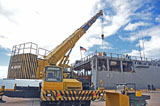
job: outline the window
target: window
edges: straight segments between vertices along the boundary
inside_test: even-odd
[[[111,71],[121,72],[120,63],[120,61],[116,60],[109,60],[110,70]]]
[[[131,61],[123,61],[123,72],[129,72],[133,71],[133,62]]]
[[[97,61],[98,71],[107,71],[107,60],[105,59],[98,59]]]
[[[55,67],[46,67],[46,81],[60,82],[62,81],[62,72],[61,68]]]

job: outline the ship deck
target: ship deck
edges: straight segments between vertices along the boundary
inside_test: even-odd
[[[0,103],[0,106],[40,106],[39,101],[39,99],[31,98],[27,99],[21,98],[13,98],[5,97],[4,95],[3,100],[8,101],[5,103]],[[144,95],[150,95],[151,97],[151,99],[149,100],[147,100],[148,105],[146,106],[160,106],[160,100],[159,102],[160,98],[160,91],[155,91],[153,92],[143,92]],[[105,106],[105,101],[95,101],[91,103],[91,106]]]

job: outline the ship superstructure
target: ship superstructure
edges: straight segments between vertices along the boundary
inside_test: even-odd
[[[88,77],[94,84],[95,89],[96,89],[100,86],[99,81],[101,80],[103,81],[103,85],[105,89],[115,89],[116,85],[116,84],[123,83],[135,83],[137,89],[143,89],[148,87],[149,86],[153,86],[156,88],[160,88],[160,61],[158,60],[153,59],[149,58],[144,58],[136,56],[122,55],[123,54],[109,53],[104,52],[102,53],[99,52],[92,54],[80,60],[78,60],[73,64],[73,68],[76,72],[77,70],[77,76],[79,76]]]

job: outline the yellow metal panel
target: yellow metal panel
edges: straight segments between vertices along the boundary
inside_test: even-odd
[[[41,92],[41,97],[42,101],[46,101],[45,97],[43,96],[43,92]]]
[[[60,94],[58,97],[58,100],[63,100],[61,101],[65,100],[63,99],[61,94],[59,90],[58,92],[57,90],[57,94]],[[62,91],[61,90],[61,92],[62,92]]]
[[[45,67],[46,66],[48,66],[49,65],[47,61],[46,60],[38,59],[38,66],[36,72],[36,79],[42,79],[42,76],[41,78],[40,73],[44,73]]]
[[[136,96],[140,97],[141,95],[142,97],[142,92],[141,91],[137,91],[135,92]]]
[[[82,90],[82,83],[78,81],[75,79],[63,79],[63,85],[64,83],[63,87],[64,85],[64,90]]]
[[[63,79],[63,82],[80,82],[78,80],[74,79]]]
[[[35,76],[36,73],[35,73],[37,69],[37,55],[32,54],[28,53],[24,54],[20,54],[11,56],[9,67],[8,72],[8,78],[12,78],[25,79],[29,79],[33,78],[32,76],[34,75]]]
[[[66,100],[73,101],[77,100],[82,101],[89,100],[93,100],[97,99],[97,95],[99,95],[99,91],[91,91],[91,92],[88,90],[81,90],[77,92],[77,90],[43,90],[42,88],[41,93],[41,99],[44,101],[57,101],[62,100],[62,101]],[[47,96],[47,94],[51,94],[53,96]],[[96,92],[96,94],[93,98],[93,93],[95,94]],[[92,92],[92,93],[90,96],[89,93],[90,93]]]
[[[45,90],[63,90],[63,83],[61,82],[49,82],[43,81],[42,85],[42,89]]]
[[[30,63],[31,65],[30,59],[30,55],[29,54],[25,55],[28,57],[26,57],[27,61],[27,67],[28,77],[30,80],[31,76],[31,70]]]
[[[49,97],[51,101],[55,101],[55,100],[52,95]],[[47,93],[52,94],[50,90],[47,91],[49,92]]]
[[[129,106],[129,97],[125,95],[123,95],[119,93],[110,92],[106,92],[106,106]]]
[[[23,72],[22,67],[22,62],[20,65],[20,80],[22,77],[22,70]],[[19,61],[22,61],[22,57],[19,57]]]
[[[29,78],[28,67],[28,66],[27,62],[28,64],[27,60],[28,62],[27,58],[26,53],[24,56],[26,61],[25,62],[25,67],[24,65],[25,69],[25,72],[27,75],[26,79]]]

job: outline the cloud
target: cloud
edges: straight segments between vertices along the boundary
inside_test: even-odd
[[[0,73],[0,78],[7,78],[8,68],[8,66],[0,66],[0,71],[1,75]]]
[[[72,0],[67,1],[59,0],[58,1],[48,0],[49,1],[44,0],[24,1],[15,0],[11,1],[7,0],[5,1],[1,1],[1,8],[0,17],[1,18],[0,23],[0,28],[1,30],[0,35],[3,35],[4,37],[0,37],[0,46],[3,48],[7,48],[11,49],[13,45],[15,45],[27,42],[33,42],[37,44],[41,47],[46,49],[51,50],[61,43],[64,40],[72,34],[75,30],[79,28],[86,22],[94,15],[100,10],[98,10],[93,14],[91,14],[91,13],[96,2],[97,1],[90,1],[82,0],[78,1]],[[94,43],[95,44],[92,40],[87,40],[91,38],[88,37],[93,37],[97,35],[91,36],[94,32],[92,29],[89,29],[90,32],[87,33],[82,37],[84,41],[78,40],[82,41],[74,47],[78,49],[74,49],[73,53],[78,54],[79,52],[79,45],[85,43],[82,43],[88,41],[92,43],[87,43],[86,47],[92,47]],[[8,20],[7,16],[8,17],[16,22]],[[96,27],[98,23],[96,21],[95,25]],[[76,58],[72,58],[73,60]],[[6,11],[8,12],[3,12]],[[95,31],[96,34],[96,29]]]
[[[3,16],[9,20],[9,21],[14,22],[16,21],[12,20],[12,18],[10,16],[14,15],[14,12],[12,11],[8,11],[10,10],[4,9],[4,7],[2,5],[1,0],[0,3],[0,16]]]
[[[9,1],[7,2],[1,3],[5,6],[3,6],[4,9],[13,10],[17,10],[15,11],[14,12],[14,16],[9,16],[19,24],[15,24],[9,21],[4,17],[2,18],[0,27],[2,31],[0,33],[1,33],[7,38],[1,40],[1,44],[0,45],[6,48],[12,48],[13,45],[30,41],[34,42],[38,44],[42,47],[46,45],[54,45],[49,47],[46,49],[50,49],[54,47],[61,42],[70,35],[78,28],[86,22],[91,17],[90,12],[91,11],[94,4],[94,2],[88,2],[84,0],[80,1],[69,0],[71,1],[69,3],[67,0],[67,2],[59,0],[60,1],[55,2],[51,0],[47,1],[42,1],[36,0],[31,2],[27,1],[19,1],[19,4],[15,1],[10,3]],[[39,11],[39,14],[35,13]],[[80,7],[83,5],[83,8]],[[73,4],[70,3],[72,2]],[[6,43],[9,42],[11,43]]]
[[[113,0],[115,1],[111,0],[107,0],[105,1],[101,0],[97,3],[96,4],[95,9],[97,9],[99,5],[103,5],[99,8],[103,8],[101,9],[105,10],[104,13],[104,33],[105,37],[111,36],[112,35],[117,32],[120,28],[130,22],[132,18],[130,17],[138,14],[135,14],[135,11],[140,8],[143,4],[144,3],[140,3],[143,1],[135,0],[131,1],[125,0]],[[141,22],[140,24],[142,24]]]
[[[134,18],[132,17],[141,18],[139,17],[148,18],[152,13],[142,12],[140,13],[134,12],[144,5],[141,0],[104,0],[106,1],[100,0],[91,0],[85,1],[87,0],[81,0],[77,1],[73,0],[66,1],[60,0],[56,1],[52,0],[40,0],[42,1],[37,0],[31,1],[10,0],[6,0],[1,2],[0,9],[0,28],[1,30],[0,35],[3,35],[4,37],[0,37],[0,47],[7,48],[11,49],[13,45],[16,45],[22,43],[29,42],[33,42],[37,44],[41,47],[46,49],[51,50],[61,43],[65,39],[72,34],[75,30],[81,26],[93,16],[97,12],[101,9],[105,10],[104,11],[104,33],[105,37],[111,36],[115,33],[122,27],[129,23],[132,27],[129,29],[136,29],[141,23],[138,25],[134,25],[130,21]],[[75,59],[80,59],[80,55],[79,46],[82,46],[88,49],[97,45],[102,45],[101,36],[101,21],[97,20],[87,32],[76,44],[71,54],[71,60],[73,63]],[[133,34],[128,38],[119,37],[122,39],[120,40],[128,40],[133,41],[137,40],[137,34]],[[105,46],[110,47],[107,45],[107,41]],[[146,36],[148,35],[143,34]]]
[[[110,50],[115,49],[111,47],[113,46],[108,46],[104,45],[100,47],[102,50]]]
[[[159,36],[160,32],[159,30],[160,26],[158,24],[157,26],[156,25],[152,26],[153,27],[146,29],[140,30],[136,31],[138,32],[130,33],[131,35],[128,37],[117,36],[122,40],[125,41],[130,41],[131,42],[135,41],[139,39],[142,39],[142,37],[146,37],[149,36],[150,37]]]
[[[1,35],[0,34],[0,38],[5,38],[5,36]]]
[[[129,53],[125,53],[130,55],[133,56],[140,56],[140,54],[139,50],[131,50],[133,51]]]
[[[158,15],[155,19],[156,22],[160,22],[160,15]]]
[[[159,38],[160,32],[160,26],[158,25],[159,26],[155,26],[153,27],[142,31],[143,36],[149,36],[152,38],[149,40],[144,40],[144,50],[146,57],[156,58],[160,58],[159,54],[160,48],[160,41],[159,43],[160,39],[160,36]],[[136,55],[138,55],[138,52],[140,51],[136,50],[131,50],[133,51],[129,54]],[[142,41],[140,41],[141,43],[141,49],[142,47]],[[138,43],[137,45],[139,45]]]
[[[132,42],[136,40],[137,38],[138,40],[138,36],[132,35],[130,37],[126,37],[118,36],[122,41],[128,41]]]
[[[131,15],[131,10],[129,6],[129,3],[127,1],[123,0],[124,1],[115,0],[114,2],[110,1],[109,2],[112,7],[113,11],[114,9],[115,15],[114,14],[109,17],[111,18],[107,17],[106,16],[106,20],[110,21],[111,24],[104,27],[104,35],[106,36],[110,36],[116,32],[119,28],[129,22],[130,18],[129,20],[130,13]],[[107,3],[106,5],[108,5]]]
[[[150,25],[148,23],[140,22],[136,23],[132,23],[134,24],[130,23],[123,29],[126,30],[131,31],[135,30],[140,26],[145,26]]]

